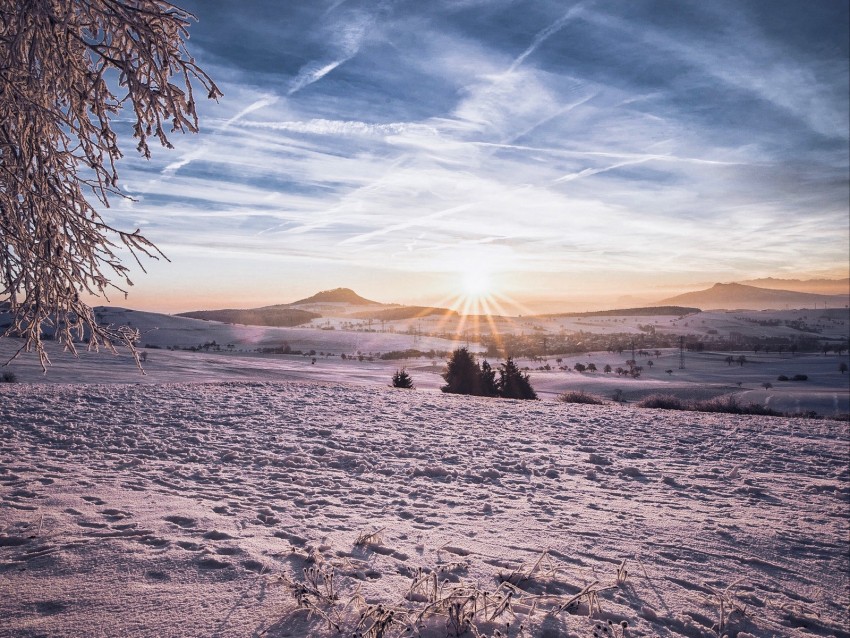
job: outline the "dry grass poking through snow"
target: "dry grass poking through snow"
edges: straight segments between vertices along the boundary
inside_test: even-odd
[[[567,391],[557,396],[557,400],[562,403],[584,404],[593,405],[602,405],[606,402],[601,397],[584,391]]]
[[[594,581],[574,592],[563,580],[565,570],[545,550],[530,567],[524,565],[510,572],[499,573],[493,580],[493,587],[487,589],[483,584],[453,580],[449,577],[459,571],[463,563],[431,569],[419,568],[413,573],[406,593],[399,600],[368,603],[355,585],[344,586],[351,594],[346,598],[338,594],[339,583],[335,582],[336,568],[328,563],[321,554],[313,551],[302,558],[311,566],[302,568],[303,576],[299,581],[284,573],[276,582],[286,587],[296,602],[298,610],[322,620],[329,630],[358,638],[384,638],[410,636],[464,636],[504,638],[542,634],[559,635],[564,626],[563,617],[569,615],[605,616],[600,601],[600,593],[625,586],[628,572],[623,559],[609,585]],[[593,635],[624,636],[629,623],[624,618],[615,623],[608,618],[603,624],[593,624]],[[564,593],[546,593],[558,589],[559,585],[568,591]],[[360,544],[363,532],[355,544]]]
[[[849,637],[850,436],[843,422],[484,399],[310,383],[210,385],[106,386],[0,385],[0,636],[320,637],[469,636],[540,638],[640,638]]]
[[[711,399],[690,401],[681,399],[675,396],[666,394],[652,394],[635,403],[638,408],[645,408],[730,414],[747,415],[796,417],[817,419],[822,417],[813,412],[798,414],[786,414],[757,403],[742,404],[736,396],[731,394],[718,396]],[[849,421],[847,414],[827,417],[837,420]]]

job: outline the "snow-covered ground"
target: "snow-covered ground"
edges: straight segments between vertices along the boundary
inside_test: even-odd
[[[75,359],[48,343],[53,365],[45,376],[31,354],[6,367],[19,381],[0,386],[0,636],[420,636],[432,638],[455,635],[547,637],[635,636],[690,637],[850,636],[850,435],[846,421],[738,416],[638,409],[628,405],[580,406],[553,401],[563,390],[582,389],[610,398],[618,389],[630,401],[654,392],[699,398],[728,393],[781,410],[848,413],[848,376],[837,369],[848,355],[748,353],[745,365],[727,365],[725,353],[688,353],[682,370],[677,350],[663,350],[639,379],[535,367],[586,364],[622,366],[627,354],[594,353],[524,362],[543,401],[522,402],[443,395],[439,390],[442,361],[343,360],[338,354],[412,348],[447,350],[464,343],[416,335],[236,326],[128,312],[151,346],[142,376],[127,354],[86,353]],[[285,342],[297,349],[315,348],[333,356],[280,356],[250,351]],[[389,389],[390,374],[403,365],[411,372],[417,391]],[[197,345],[216,340],[224,352],[164,350],[165,345]],[[0,359],[9,359],[20,342],[0,338]],[[777,382],[777,375],[807,374],[806,382]]]
[[[488,610],[479,609],[471,620],[482,635],[591,637],[596,623],[628,621],[627,636],[716,636],[721,617],[730,636],[847,636],[850,475],[846,422],[686,413],[449,396],[439,393],[302,381],[134,385],[1,384],[0,394],[0,636],[335,636],[321,612],[350,636],[378,618],[377,603],[393,607],[397,621],[384,635],[451,636],[450,603],[488,594]],[[321,589],[332,565],[335,602],[301,592],[306,608],[296,604],[297,585],[312,575]],[[434,575],[441,604],[426,602]],[[488,623],[500,601],[506,610]]]

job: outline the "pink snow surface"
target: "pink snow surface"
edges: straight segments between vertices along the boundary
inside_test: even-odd
[[[578,637],[621,634],[620,621],[628,621],[625,636],[718,636],[720,619],[730,638],[785,636],[848,636],[848,549],[850,485],[850,442],[846,423],[468,398],[429,392],[298,382],[189,385],[7,385],[0,395],[0,636],[52,636],[352,636],[367,605],[381,603],[409,622],[392,624],[383,636],[450,636],[456,633],[444,608],[428,607],[427,594],[410,590],[415,578],[435,572],[441,593],[473,587],[501,601],[512,590],[506,611],[494,619],[480,612],[464,635]],[[304,568],[318,568],[326,575],[333,566],[336,602],[312,600],[326,617],[297,606],[293,583],[304,583]],[[596,582],[597,605],[585,595],[569,606],[564,604]],[[378,631],[361,622],[362,635],[380,637]]]

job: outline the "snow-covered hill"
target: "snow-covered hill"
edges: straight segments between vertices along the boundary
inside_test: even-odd
[[[736,283],[717,283],[709,289],[677,295],[660,301],[660,304],[692,305],[704,309],[724,309],[745,308],[758,310],[765,309],[778,309],[792,307],[801,308],[822,307],[841,308],[846,306],[848,299],[847,293],[828,295],[770,288],[764,288]]]

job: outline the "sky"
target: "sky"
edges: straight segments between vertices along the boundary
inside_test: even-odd
[[[348,286],[367,298],[388,302],[447,305],[473,289],[521,309],[599,309],[655,300],[715,283],[763,277],[846,277],[850,268],[850,84],[847,0],[580,1],[528,0],[305,0],[193,1],[180,4],[199,17],[190,30],[189,50],[225,93],[220,101],[199,103],[202,132],[173,139],[175,150],[155,148],[150,162],[136,156],[128,136],[118,174],[132,201],[113,200],[103,217],[123,229],[140,228],[172,261],[145,263],[149,273],[134,272],[129,298],[112,295],[112,304],[168,312],[287,303],[325,289]]]

